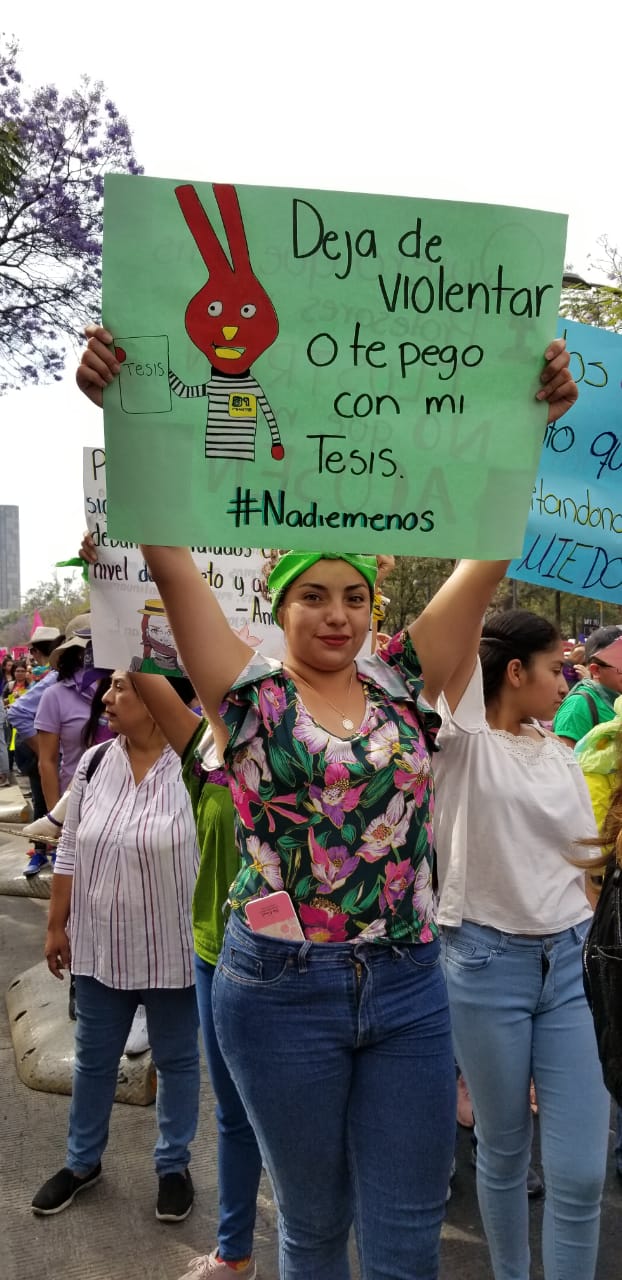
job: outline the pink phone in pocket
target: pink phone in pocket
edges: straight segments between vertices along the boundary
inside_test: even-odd
[[[264,897],[250,901],[245,906],[247,922],[252,931],[291,941],[304,941],[304,935],[289,894],[284,891],[277,891]]]

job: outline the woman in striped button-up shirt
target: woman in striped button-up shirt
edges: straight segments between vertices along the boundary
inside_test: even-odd
[[[145,1004],[150,1043],[158,1075],[157,1112],[159,1135],[154,1153],[159,1186],[156,1215],[163,1220],[179,1220],[191,1212],[193,1193],[189,1170],[189,1145],[196,1131],[199,1092],[198,1021],[194,985],[191,904],[199,857],[191,804],[182,780],[179,758],[165,740],[125,672],[116,671],[104,700],[111,728],[120,735],[107,748],[89,779],[86,772],[97,746],[83,756],[75,776],[56,861],[45,950],[49,969],[58,978],[70,964],[76,979],[77,1012],[76,1051],[66,1166],[38,1191],[31,1205],[36,1213],[54,1213],[70,1204],[76,1193],[99,1179],[120,1059],[138,1003]]]

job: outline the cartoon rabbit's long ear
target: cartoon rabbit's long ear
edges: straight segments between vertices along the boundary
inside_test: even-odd
[[[249,253],[243,221],[235,187],[228,184],[213,184],[214,192],[227,237],[232,262],[234,270],[250,269]]]
[[[186,184],[175,188],[175,193],[183,215],[203,260],[210,273],[222,274],[223,270],[231,272],[231,266],[196,192],[194,185]]]

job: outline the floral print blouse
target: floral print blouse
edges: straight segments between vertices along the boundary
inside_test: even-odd
[[[246,900],[285,888],[292,898],[306,938],[318,942],[430,942],[436,935],[432,818],[434,798],[430,755],[441,718],[419,700],[423,684],[420,665],[407,632],[397,634],[380,654],[357,660],[357,676],[365,685],[366,709],[358,734],[342,740],[313,721],[296,688],[279,663],[255,654],[219,709],[230,733],[225,759],[232,794],[241,867],[228,895],[232,909],[242,913]]]

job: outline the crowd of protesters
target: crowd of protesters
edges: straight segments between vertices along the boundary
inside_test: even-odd
[[[455,1147],[457,1062],[476,1122],[478,1195],[495,1280],[529,1280],[527,1187],[536,1087],[545,1189],[543,1261],[545,1280],[594,1280],[610,1108],[582,983],[581,953],[599,885],[575,856],[578,841],[597,844],[602,811],[591,806],[585,738],[601,722],[617,723],[622,672],[607,656],[622,627],[599,629],[569,659],[577,681],[568,692],[568,655],[556,626],[524,610],[486,614],[507,562],[461,561],[419,618],[394,637],[374,641],[385,603],[379,589],[392,558],[332,552],[282,554],[269,578],[273,615],[284,636],[284,661],[265,659],[233,632],[186,549],[148,545],[142,549],[174,634],[184,677],[94,669],[88,616],[72,621],[65,637],[43,626],[31,639],[36,684],[7,667],[3,701],[16,736],[15,763],[31,782],[35,819],[59,827],[45,955],[55,977],[70,969],[76,984],[76,1063],[65,1164],[33,1196],[35,1213],[56,1214],[100,1179],[119,1059],[138,1004],[144,1004],[158,1080],[157,1217],[179,1222],[194,1205],[189,1153],[198,1118],[198,1026],[202,1031],[218,1117],[219,1224],[217,1242],[191,1264],[182,1280],[234,1273],[254,1280],[253,1230],[261,1165],[270,1176],[278,1212],[281,1280],[349,1280],[348,1239],[353,1226],[366,1280],[437,1280],[440,1238]],[[119,370],[105,330],[93,330],[79,370],[78,383],[94,402]],[[549,347],[541,383],[554,421],[576,398],[563,341]],[[256,907],[268,920],[277,903],[288,924],[281,936],[256,922]],[[40,874],[49,859],[45,840],[31,852],[26,872]],[[619,757],[613,753],[607,800],[620,784]],[[87,535],[80,554],[92,563],[98,552]],[[360,657],[373,615],[372,653]]]

